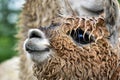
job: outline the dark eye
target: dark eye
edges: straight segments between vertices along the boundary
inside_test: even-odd
[[[84,31],[79,28],[76,30],[72,30],[71,33],[69,32],[70,35],[74,41],[80,44],[86,44],[90,43],[94,41],[93,36],[89,37],[89,34],[87,33],[84,34]]]

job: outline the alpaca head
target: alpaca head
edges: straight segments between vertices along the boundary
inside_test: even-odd
[[[102,80],[104,77],[104,80],[106,75],[108,80],[109,79],[110,79],[114,70],[116,69],[118,65],[118,61],[119,57],[118,58],[118,53],[115,49],[117,48],[113,48],[109,38],[109,32],[105,26],[105,22],[103,18],[99,17],[97,18],[66,18],[63,22],[56,25],[52,24],[52,25],[46,28],[39,27],[41,28],[37,29],[31,29],[28,34],[28,38],[25,42],[25,48],[27,52],[35,63],[37,68],[34,68],[35,74],[39,80],[44,79],[55,79],[62,79],[60,78],[67,79],[88,79],[89,77],[93,78],[94,75],[96,77],[93,79],[97,79],[98,76],[103,75],[101,76]],[[76,71],[80,71],[77,74]]]
[[[118,19],[117,8],[116,3],[113,1],[112,3],[106,0],[105,0],[107,4],[109,4],[109,8],[106,4],[107,7],[105,7],[106,13],[105,11],[105,16],[94,17],[88,18],[83,17],[81,18],[75,17],[71,17],[59,19],[56,18],[50,26],[46,27],[41,27],[38,29],[31,29],[28,33],[28,37],[25,42],[24,45],[25,51],[30,55],[31,59],[35,62],[34,71],[36,77],[40,80],[46,80],[44,79],[51,80],[58,80],[62,79],[69,80],[79,80],[77,79],[86,80],[90,79],[97,80],[113,80],[114,75],[118,67],[119,55],[119,50],[117,46],[118,45],[117,40],[118,42],[118,27],[119,27],[117,23]],[[109,9],[110,5],[112,4],[116,4],[110,8]],[[115,13],[110,12],[112,8]]]

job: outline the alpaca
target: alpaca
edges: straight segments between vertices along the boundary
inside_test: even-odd
[[[25,51],[33,62],[34,63],[34,67],[33,68],[34,74],[38,80],[119,80],[120,78],[119,73],[120,75],[119,56],[119,45],[118,41],[119,29],[119,8],[118,1],[116,0],[104,0],[104,14],[97,17],[75,17],[77,16],[69,17],[63,17],[61,18],[57,17],[53,19],[51,24],[47,27],[41,27],[33,29],[29,29],[28,36],[24,43],[24,49]]]
[[[19,24],[18,24],[20,29],[18,33],[17,38],[19,38],[18,46],[18,50],[21,55],[19,56],[21,56],[20,65],[20,79],[23,80],[37,80],[36,77],[33,76],[33,72],[32,67],[34,64],[34,62],[32,62],[31,58],[25,56],[29,56],[30,55],[26,54],[26,50],[25,52],[22,47],[23,47],[24,41],[26,39],[28,30],[34,28],[38,28],[40,26],[46,26],[46,27],[50,25],[54,19],[55,18],[65,14],[66,16],[70,14],[71,16],[71,12],[67,11],[67,9],[69,8],[70,10],[69,5],[68,3],[68,8],[66,7],[65,9],[64,0],[62,3],[62,0],[42,0],[44,1],[40,0],[26,0],[26,4],[25,2],[24,7],[21,14]],[[78,0],[75,1],[71,0],[70,1],[70,5],[74,12],[75,9],[75,13],[79,16],[96,16],[102,13],[103,11],[103,4],[102,4],[104,0],[97,0],[99,1],[93,0],[82,0],[79,1],[80,5],[81,6],[75,6],[78,1]],[[86,5],[87,2],[88,4],[88,1],[89,1],[90,4]],[[98,4],[100,5],[95,5]]]

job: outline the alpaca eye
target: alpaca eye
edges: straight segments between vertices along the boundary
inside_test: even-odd
[[[94,41],[93,36],[89,37],[89,34],[87,33],[84,34],[84,31],[79,28],[76,30],[72,30],[70,34],[70,35],[74,41],[80,44],[86,44],[90,43]]]

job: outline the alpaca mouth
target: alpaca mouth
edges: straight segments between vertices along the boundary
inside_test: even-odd
[[[46,49],[40,50],[34,49],[26,48],[26,51],[29,53],[38,53],[49,52],[51,50],[48,48],[44,48]]]
[[[82,29],[78,28],[76,30],[68,31],[67,35],[68,34],[71,38],[72,37],[73,40],[77,43],[85,45],[86,44],[91,43],[95,41],[94,37],[87,32],[84,32]]]

